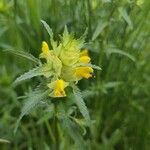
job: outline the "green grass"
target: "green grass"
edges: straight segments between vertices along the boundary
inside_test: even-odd
[[[150,4],[149,0],[144,0],[142,5],[139,0],[103,0],[28,0],[24,1],[18,0],[0,0],[0,150],[35,150],[42,150],[57,149],[64,150],[76,149],[80,146],[79,144],[83,139],[87,149],[91,150],[95,149],[110,150],[149,150],[150,146],[150,68],[149,57],[150,59]],[[83,80],[79,82],[79,86],[82,92],[85,102],[87,106],[93,123],[91,128],[85,127],[82,123],[83,119],[81,114],[77,110],[78,122],[80,129],[72,122],[66,118],[59,123],[52,116],[53,105],[45,111],[44,107],[39,107],[23,118],[15,135],[13,133],[19,115],[24,102],[23,96],[32,91],[40,81],[35,78],[31,80],[15,86],[12,83],[17,77],[35,66],[34,63],[24,58],[16,56],[11,53],[6,52],[6,50],[12,50],[30,53],[37,58],[41,50],[41,42],[44,40],[48,41],[49,39],[47,32],[43,27],[40,21],[41,19],[46,21],[53,30],[56,40],[63,31],[63,29],[66,24],[70,32],[74,32],[76,37],[80,37],[88,27],[88,34],[86,40],[87,43],[85,48],[89,49],[93,64],[99,65],[102,69],[101,71],[95,71],[94,78],[88,80]],[[66,112],[70,107],[69,101],[73,95],[68,95],[70,96],[61,102],[66,104]],[[75,142],[79,145],[76,148],[73,142]]]

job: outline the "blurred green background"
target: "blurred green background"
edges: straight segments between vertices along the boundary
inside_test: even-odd
[[[100,71],[96,71],[93,79],[80,81],[79,86],[83,93],[84,98],[90,113],[91,118],[95,121],[92,129],[83,136],[90,150],[150,150],[150,0],[0,0],[0,150],[45,150],[54,149],[51,137],[49,134],[50,128],[51,120],[39,123],[41,110],[37,111],[33,111],[30,115],[24,117],[15,136],[13,132],[16,122],[19,115],[23,100],[20,98],[27,92],[31,90],[38,81],[33,79],[15,87],[12,84],[16,77],[33,67],[33,63],[4,51],[10,49],[29,52],[38,58],[41,48],[41,42],[44,40],[49,41],[48,35],[40,22],[41,19],[45,20],[53,30],[56,40],[66,24],[69,30],[75,33],[76,37],[80,37],[88,26],[88,34],[86,40],[86,48],[88,48],[94,64],[98,65],[103,69]],[[59,149],[74,149],[72,146],[73,141],[64,138],[59,144]]]

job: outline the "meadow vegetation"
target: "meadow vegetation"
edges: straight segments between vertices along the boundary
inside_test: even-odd
[[[150,0],[0,0],[0,150],[79,150],[85,149],[92,150],[150,150]],[[20,84],[13,84],[17,77],[34,68],[41,52],[41,47],[42,41],[47,41],[50,46],[50,37],[41,20],[45,20],[53,31],[55,41],[59,40],[64,30],[65,24],[69,32],[73,32],[75,38],[80,38],[87,28],[87,32],[83,49],[88,49],[92,64],[99,66],[102,70],[94,70],[93,77],[79,81],[78,86],[81,91],[75,87],[76,92],[68,88],[66,97],[56,99],[49,97],[45,97],[44,92],[36,87],[45,80],[41,77],[35,77]],[[39,99],[40,105],[36,104]]]

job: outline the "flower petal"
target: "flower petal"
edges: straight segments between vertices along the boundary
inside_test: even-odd
[[[62,97],[66,96],[65,90],[64,90],[68,85],[68,83],[61,79],[57,79],[57,80],[49,84],[48,85],[49,88],[53,89],[52,94],[51,92],[50,96],[55,97]]]
[[[78,78],[82,78],[82,77],[87,79],[93,76],[92,75],[91,73],[93,72],[93,69],[90,67],[77,67],[75,70],[75,76]]]
[[[85,63],[89,63],[91,59],[89,56],[83,56],[81,57],[80,58],[80,62]]]

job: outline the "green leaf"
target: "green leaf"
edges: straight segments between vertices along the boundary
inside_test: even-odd
[[[81,66],[91,67],[91,68],[99,70],[102,70],[100,67],[92,64],[81,64]]]
[[[43,75],[43,73],[41,67],[37,67],[25,73],[17,78],[14,82],[14,84],[18,83],[19,82],[32,78],[36,76]]]
[[[54,106],[55,105],[52,104],[48,105],[48,107],[43,116],[42,117],[41,119],[40,117],[37,123],[38,124],[42,124],[42,123],[47,121],[53,117],[54,115]]]
[[[81,113],[87,122],[88,123],[90,123],[90,118],[88,110],[83,99],[79,88],[78,87],[74,85],[75,86],[71,86],[73,87],[73,91],[75,98],[75,100],[74,98],[75,102],[79,109]]]
[[[52,38],[53,40],[53,32],[49,25],[43,20],[41,20],[41,22],[44,26],[48,33],[51,39]]]
[[[103,144],[101,148],[102,149],[109,150],[113,150],[115,145],[120,141],[122,137],[122,133],[121,130],[118,129],[114,131],[109,139],[106,138],[104,142],[104,138],[103,140]]]
[[[51,150],[51,149],[48,144],[44,142],[44,150]]]
[[[113,146],[119,142],[122,137],[122,133],[120,129],[116,129],[112,134],[110,139],[109,140],[109,144]]]
[[[86,28],[83,34],[79,39],[81,43],[84,43],[85,41],[85,39],[88,33],[88,28]]]
[[[131,30],[132,28],[133,30],[133,25],[131,20],[126,10],[127,9],[125,9],[121,7],[118,9],[120,14],[126,22]]]
[[[128,53],[122,50],[114,48],[109,48],[106,50],[106,54],[109,55],[113,53],[114,53],[128,57],[128,58],[134,62],[136,61],[135,57]]]
[[[61,119],[62,123],[62,124],[65,130],[74,141],[76,145],[79,150],[85,150],[85,146],[84,141],[82,137],[78,127],[75,122],[71,121],[68,117],[65,116]]]
[[[19,77],[14,81],[14,84],[16,84],[20,82],[25,80],[30,79],[36,76],[45,75],[48,71],[49,75],[51,73],[49,71],[51,70],[44,70],[44,68],[42,67],[37,67],[25,73]]]
[[[39,65],[40,63],[39,59],[35,58],[32,54],[21,51],[15,50],[11,50],[13,49],[9,50],[7,49],[2,51],[7,52],[8,52],[16,55],[27,59]]]
[[[9,29],[7,28],[9,27],[5,26],[2,28],[1,26],[0,33],[0,37]]]
[[[58,45],[57,41],[54,41],[53,32],[49,25],[43,20],[41,20],[41,21],[48,33],[50,37],[50,40],[52,47],[54,50],[57,49],[57,43]]]
[[[68,31],[66,24],[64,28],[63,37],[69,36],[67,35],[69,34]]]
[[[88,89],[83,91],[82,90],[82,94],[83,98],[87,98],[92,97],[97,93],[97,91],[92,89]]]
[[[9,143],[11,142],[5,139],[0,138],[0,143]]]
[[[41,101],[46,98],[50,91],[48,90],[45,91],[38,89],[37,90],[32,92],[32,94],[31,92],[26,100],[25,98],[25,101],[21,111],[20,117],[18,118],[14,132],[15,134],[17,130],[20,122],[23,117],[24,116],[31,112],[34,108],[36,108]]]
[[[61,102],[60,102],[57,108],[57,117],[60,122],[60,123],[65,131],[65,133],[69,133],[67,134],[72,138],[75,143],[75,144],[77,147],[77,149],[81,150],[85,150],[85,146],[84,141],[82,137],[82,132],[81,134],[80,129],[78,125],[78,124],[71,119],[70,120],[70,115],[69,117],[65,110],[65,105]]]
[[[89,64],[89,67],[92,67],[93,69],[102,70],[100,67],[92,64]]]
[[[97,38],[108,24],[108,22],[106,22],[100,21],[97,26],[94,33],[93,32],[92,41],[93,41]]]
[[[118,86],[122,84],[122,82],[120,81],[111,81],[113,82],[109,82],[104,84],[104,88],[108,89],[109,88],[113,88]]]

